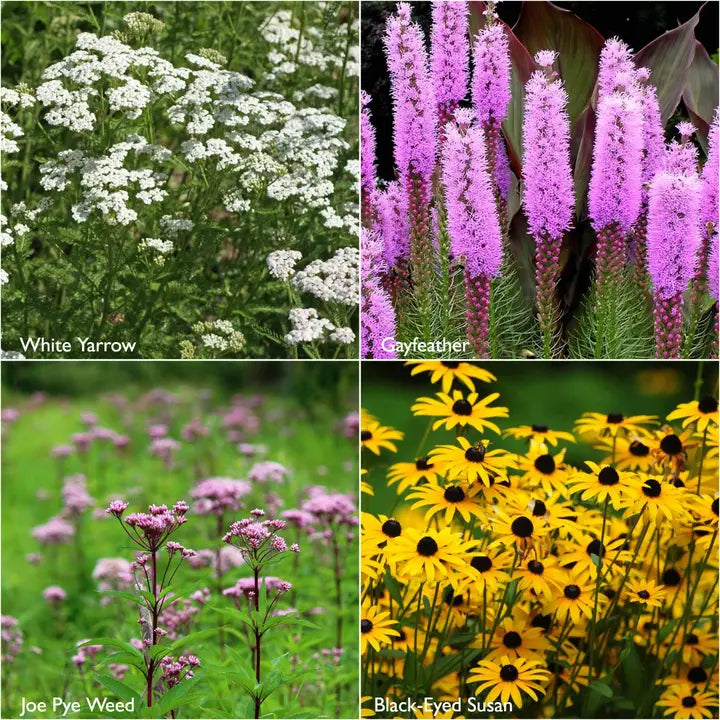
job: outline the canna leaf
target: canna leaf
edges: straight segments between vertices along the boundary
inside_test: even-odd
[[[718,99],[719,92],[718,81],[718,66],[710,57],[702,44],[696,40],[693,59],[688,71],[682,98],[690,116],[697,129],[697,137],[706,153],[709,128]]]

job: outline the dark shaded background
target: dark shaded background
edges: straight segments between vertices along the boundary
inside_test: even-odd
[[[556,2],[556,6],[573,12],[592,25],[606,38],[617,35],[637,51],[665,32],[688,20],[703,6],[700,21],[695,29],[696,36],[712,57],[718,53],[718,2],[605,2]],[[387,69],[382,43],[386,16],[394,11],[396,2],[363,2],[361,4],[361,29],[362,59],[361,86],[372,98],[371,108],[372,120],[377,132],[378,176],[383,179],[394,180],[392,133],[392,110]],[[429,39],[431,2],[412,2],[413,18],[424,28]],[[498,16],[512,27],[519,18],[521,2],[501,2],[497,7]]]

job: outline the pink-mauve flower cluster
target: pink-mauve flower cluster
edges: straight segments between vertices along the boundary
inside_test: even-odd
[[[82,669],[86,661],[95,657],[102,649],[102,645],[93,644],[89,645],[83,645],[89,640],[85,639],[77,642],[76,647],[78,648],[77,652],[71,659],[78,669]]]
[[[482,28],[476,36],[473,47],[474,69],[472,80],[472,99],[477,121],[484,126],[492,125],[499,126],[506,117],[511,95],[511,64],[508,37],[502,24],[496,21]]]
[[[184,680],[194,677],[194,670],[200,666],[200,660],[194,655],[189,654],[187,655],[181,655],[177,660],[170,656],[166,656],[161,659],[160,664],[162,671],[162,680],[166,685],[168,689],[174,687]]]
[[[200,515],[214,514],[220,515],[229,510],[236,511],[240,508],[242,498],[251,492],[252,486],[248,481],[217,477],[200,481],[190,492],[190,496],[196,501],[193,506],[193,511]]]
[[[157,457],[164,461],[165,465],[169,467],[172,461],[173,456],[181,448],[181,443],[173,438],[167,437],[153,438],[150,447],[150,456]]]
[[[597,231],[614,224],[624,233],[628,233],[640,212],[642,181],[642,111],[636,98],[626,93],[613,93],[599,101],[598,105],[592,168],[588,195],[589,211],[593,228]]]
[[[458,1],[434,0],[432,4],[431,57],[431,74],[440,118],[446,120],[457,104],[465,98],[467,92],[469,55],[469,10],[467,2]]]
[[[248,474],[248,478],[251,482],[262,483],[272,483],[281,484],[291,475],[290,470],[280,463],[272,461],[265,461],[252,466]]]
[[[194,442],[203,437],[207,437],[210,431],[208,427],[202,423],[202,422],[199,418],[195,418],[181,428],[181,435],[182,439],[188,442]]]
[[[106,510],[107,513],[116,517],[128,536],[138,545],[149,552],[155,553],[177,529],[187,522],[186,513],[190,507],[183,501],[178,501],[171,510],[165,505],[149,505],[149,513],[132,513],[123,518],[123,514],[128,506],[127,502],[117,500],[112,502]]]
[[[300,530],[309,530],[313,528],[316,520],[314,515],[304,510],[296,509],[291,509],[281,513],[281,518],[291,525]]]
[[[523,178],[524,186],[523,203],[527,217],[530,234],[536,238],[540,237],[560,239],[571,224],[574,206],[574,186],[571,167],[570,144],[570,120],[567,110],[568,96],[560,80],[552,80],[542,71],[535,71],[526,85],[523,130]]]
[[[261,568],[263,564],[277,555],[287,551],[298,552],[299,548],[295,545],[288,547],[284,538],[277,533],[286,526],[285,520],[258,520],[264,515],[264,511],[258,509],[251,511],[251,517],[231,523],[228,531],[223,537],[223,542],[235,546],[241,553],[247,565],[253,570]]]
[[[61,444],[52,448],[50,452],[50,456],[54,458],[62,458],[67,457],[71,455],[75,452],[74,448],[69,445]]]
[[[15,408],[8,407],[4,408],[0,412],[0,417],[3,423],[10,425],[16,422],[20,417],[20,411]]]
[[[314,517],[321,527],[328,528],[341,525],[354,526],[358,525],[356,502],[352,495],[334,492],[328,492],[327,488],[316,486],[308,489],[309,498],[301,504],[301,509]]]
[[[356,440],[360,430],[360,415],[357,411],[352,411],[343,418],[342,425],[342,435],[349,440]]]
[[[13,663],[16,657],[22,649],[23,645],[23,634],[18,621],[15,617],[3,614],[0,618],[0,639],[2,642],[2,661],[6,663]]]
[[[636,69],[633,61],[632,52],[628,45],[616,37],[607,40],[602,48],[599,61],[597,82],[599,99],[607,96],[621,89],[627,89],[627,84],[636,78]]]
[[[676,174],[663,171],[656,174],[651,184],[649,195],[647,238],[647,253],[648,269],[656,294],[663,298],[668,299],[683,293],[692,279],[696,264],[697,253],[701,243],[700,222],[701,184],[696,176]]]
[[[64,505],[63,514],[67,516],[77,516],[94,505],[95,500],[88,493],[86,487],[86,479],[84,475],[80,474],[76,474],[67,477],[63,480],[62,497]]]
[[[372,217],[374,213],[375,196],[377,180],[376,159],[376,139],[375,130],[371,122],[369,106],[371,98],[365,91],[361,91],[361,122],[360,126],[361,146],[361,179],[362,215],[365,220]]]
[[[250,599],[254,597],[255,591],[255,579],[251,577],[249,578],[241,578],[232,586],[223,590],[223,595],[230,597],[243,597]],[[292,588],[292,584],[273,576],[266,576],[259,579],[259,588],[265,587],[267,592],[271,591],[276,592],[281,594],[289,592]]]
[[[133,580],[131,570],[131,563],[123,558],[102,558],[97,561],[91,577],[98,582],[97,590],[101,593],[108,591],[121,591],[130,588]],[[112,602],[112,596],[106,595],[101,597],[100,604],[106,605]]]
[[[59,605],[65,601],[67,597],[66,591],[61,586],[53,585],[43,589],[43,598],[48,605]]]
[[[164,628],[170,641],[175,641],[189,632],[191,622],[200,611],[202,607],[210,598],[210,591],[206,587],[195,592],[191,598],[182,598],[172,599],[172,593],[168,594],[170,598],[164,607],[158,618],[158,624]]]
[[[430,183],[435,164],[437,121],[435,93],[429,70],[429,64],[422,31],[416,23],[411,22],[409,3],[400,2],[397,7],[397,12],[388,19],[384,41],[391,83],[394,111],[394,137],[395,163],[404,185],[413,174],[425,183]]]
[[[457,124],[447,124],[442,156],[442,178],[445,189],[447,224],[451,253],[456,258],[464,257],[466,270],[473,276],[483,275],[489,278],[499,275],[502,258],[502,238],[490,176],[488,171],[485,141],[482,129],[470,124],[472,118],[470,110],[463,109],[456,112]]]
[[[40,543],[44,545],[50,545],[65,544],[69,543],[75,534],[75,530],[74,526],[61,516],[54,516],[48,520],[45,524],[37,526],[32,530],[32,536]]]

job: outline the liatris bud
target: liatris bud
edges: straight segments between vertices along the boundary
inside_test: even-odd
[[[630,79],[636,75],[636,70],[633,61],[631,49],[620,39],[613,37],[606,41],[600,53],[597,84],[598,90],[598,100],[617,92],[620,88],[627,89],[626,85]]]
[[[435,0],[432,4],[431,61],[431,73],[435,91],[439,124],[441,128],[451,117],[456,107],[465,97],[467,92],[469,59],[468,20],[469,11],[467,2],[447,2],[447,0]]]
[[[395,357],[395,351],[384,348],[395,339],[395,314],[390,296],[382,286],[379,277],[388,270],[383,258],[383,244],[378,234],[372,231],[365,231],[362,246],[362,282],[361,353],[362,357],[390,359]]]
[[[437,113],[434,89],[430,78],[429,65],[423,34],[419,26],[410,20],[410,6],[406,3],[398,3],[396,14],[388,20],[385,38],[385,45],[392,88],[394,111],[394,138],[395,160],[402,184],[407,194],[411,233],[411,266],[416,292],[421,304],[426,305],[432,276],[433,250],[429,214],[431,180],[435,166],[436,150]]]
[[[488,166],[492,171],[495,184],[499,192],[499,210],[504,215],[504,206],[510,182],[510,168],[502,138],[501,125],[507,114],[511,95],[511,63],[508,38],[502,24],[494,22],[487,25],[477,34],[473,47],[475,65],[472,81],[472,99],[476,118],[485,130],[488,147]]]
[[[648,270],[653,284],[655,308],[656,357],[661,358],[679,357],[682,329],[683,294],[692,278],[696,268],[697,254],[701,241],[699,220],[700,216],[701,186],[697,177],[663,172],[657,173],[650,186],[648,213]]]
[[[362,219],[366,222],[370,222],[374,215],[374,201],[376,190],[377,177],[376,166],[376,141],[375,130],[371,121],[369,108],[370,96],[362,90],[361,100],[361,172]]]
[[[599,101],[589,194],[589,212],[597,237],[596,271],[598,292],[602,295],[607,286],[614,286],[619,280],[625,263],[626,251],[625,238],[640,213],[642,187],[642,114],[637,98],[625,93],[612,93]]]
[[[558,314],[555,292],[559,269],[559,258],[564,232],[570,227],[574,206],[574,190],[570,157],[570,124],[567,108],[568,97],[560,80],[553,80],[543,71],[535,71],[526,85],[525,112],[523,126],[523,167],[524,191],[523,202],[528,221],[529,230],[535,241],[536,253],[536,294],[539,321],[544,340],[544,355],[549,358]],[[552,61],[546,51],[535,56],[539,65],[552,66]]]
[[[488,165],[484,136],[480,127],[471,127],[471,112],[459,109],[456,113],[457,125],[451,123],[446,126],[446,142],[443,149],[442,174],[446,197],[447,228],[452,256],[465,258],[467,333],[472,346],[479,357],[486,357],[488,353],[490,280],[499,274],[502,257],[502,238]]]

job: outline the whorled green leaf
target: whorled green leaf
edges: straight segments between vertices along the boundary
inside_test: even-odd
[[[718,74],[719,70],[717,64],[712,60],[702,44],[696,40],[693,59],[688,69],[685,86],[682,96],[683,101],[697,129],[697,137],[704,149],[707,153],[707,140],[709,129],[718,100],[719,88]]]
[[[699,20],[699,11],[686,22],[653,40],[634,56],[637,67],[647,67],[651,69],[650,82],[656,86],[663,125],[667,122],[677,107],[683,94],[689,69],[695,53],[695,37],[694,30]]]
[[[568,111],[572,123],[578,118],[590,100],[596,80],[599,56],[604,42],[602,35],[591,25],[570,11],[562,9],[552,3],[543,1],[522,2],[521,14],[512,30],[532,56],[540,50],[554,50],[560,54],[556,66],[569,96]]]

